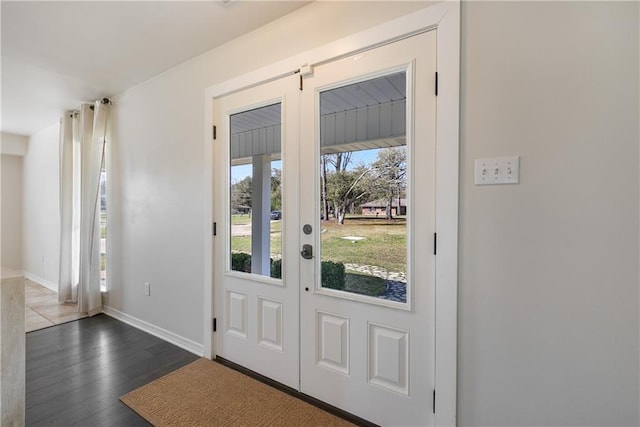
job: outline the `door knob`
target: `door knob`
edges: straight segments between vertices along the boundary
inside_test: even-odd
[[[312,259],[313,257],[313,252],[312,245],[308,244],[304,244],[302,247],[301,256],[305,259]]]

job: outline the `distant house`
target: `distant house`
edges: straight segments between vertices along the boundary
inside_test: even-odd
[[[386,200],[378,200],[370,202],[361,205],[361,211],[362,215],[374,216],[378,216],[385,215],[388,201]],[[391,212],[393,216],[402,215],[406,215],[406,199],[404,198],[398,199],[396,198],[392,201]],[[398,200],[401,203],[398,210]]]

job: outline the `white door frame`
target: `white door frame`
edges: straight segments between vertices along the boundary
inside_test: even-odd
[[[460,38],[460,1],[448,1],[431,6],[419,11],[374,27],[207,88],[205,92],[204,109],[205,194],[210,196],[205,201],[205,221],[203,228],[205,261],[204,282],[204,357],[211,359],[215,356],[215,341],[211,325],[214,317],[213,246],[212,228],[213,218],[213,149],[212,145],[213,111],[213,99],[236,91],[272,80],[299,70],[304,73],[306,67],[310,67],[407,37],[431,29],[437,29],[437,65],[439,84],[437,101],[436,176],[436,229],[438,234],[436,263],[436,335],[435,374],[436,404],[435,425],[456,425],[457,341],[457,291],[459,138]]]

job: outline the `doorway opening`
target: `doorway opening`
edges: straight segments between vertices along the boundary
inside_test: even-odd
[[[209,242],[217,254],[208,270],[214,276],[215,288],[205,287],[206,312],[218,320],[217,332],[205,335],[205,356],[221,356],[257,372],[267,366],[267,377],[276,379],[278,366],[288,366],[292,387],[331,404],[337,398],[340,407],[375,422],[385,423],[384,415],[367,412],[372,402],[385,402],[390,394],[422,402],[422,407],[405,407],[406,418],[424,423],[455,423],[455,407],[457,216],[457,156],[459,48],[459,4],[444,3],[433,6],[383,27],[388,31],[382,36],[379,28],[353,36],[352,44],[336,43],[314,50],[308,64],[292,75],[286,68],[295,69],[295,59],[262,70],[263,80],[252,75],[212,87],[208,92],[215,102],[207,107],[220,135],[227,136],[230,116],[281,102],[282,209],[262,209],[261,217],[282,217],[281,257],[282,277],[231,269],[231,208],[215,202],[231,199],[231,155],[225,141],[217,140],[209,150],[213,160],[226,159],[226,168],[212,167],[212,184],[224,184],[213,191],[212,218],[228,235],[218,235]],[[359,83],[404,72],[406,83],[406,134],[404,144],[330,152],[322,143],[319,112],[322,93]],[[349,248],[342,260],[333,260],[330,246],[322,237],[324,225],[355,220],[356,214],[363,221],[374,219],[405,224],[403,250],[392,252],[406,259],[404,268],[382,268],[383,280],[405,276],[404,294],[393,300],[323,285],[322,261],[354,265],[363,261],[346,262]],[[405,152],[407,179],[388,192],[391,196],[372,197],[341,210],[329,196],[329,182],[323,190],[323,167],[327,167],[326,178],[337,171],[327,156],[395,148]],[[426,109],[417,105],[436,87],[435,66],[425,73],[420,61],[406,51],[403,59],[385,63],[387,54],[375,61],[371,69],[352,67],[380,48],[419,37],[430,32],[439,34],[430,42],[440,78],[439,93]],[[235,354],[254,354],[253,347],[271,350],[256,367],[227,353],[232,349],[227,338],[232,336],[239,347]],[[413,127],[426,117],[433,120],[433,141],[425,144]],[[345,395],[356,396],[363,389],[378,390],[361,401],[343,404]],[[336,71],[354,74],[322,76],[332,63],[351,59]],[[401,319],[418,313],[426,317],[428,326],[418,320],[419,329]],[[343,241],[353,248],[364,241],[358,233],[349,233]],[[425,182],[434,203],[418,202]],[[419,347],[430,361],[417,368],[411,361],[425,360],[413,353]],[[359,313],[368,311],[384,313],[381,321]],[[364,166],[370,169],[378,159],[376,151]],[[272,257],[272,229],[269,223],[269,246],[266,252]],[[430,262],[416,262],[421,253],[430,254]],[[294,357],[287,362],[277,361],[277,353]],[[353,386],[339,380],[358,377]],[[438,256],[433,255],[437,229]],[[230,278],[236,281],[237,288],[227,287]],[[437,298],[440,309],[428,308]],[[423,168],[424,157],[434,163]],[[288,354],[292,344],[299,354]],[[300,126],[290,135],[293,122]],[[422,206],[430,212],[425,221]],[[269,347],[269,340],[283,344]],[[434,279],[425,285],[425,276]],[[439,399],[432,399],[435,388]],[[277,81],[284,86],[273,89]]]

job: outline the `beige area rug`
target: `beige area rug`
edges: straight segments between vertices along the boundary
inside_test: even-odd
[[[155,426],[352,426],[352,424],[303,401],[218,363],[203,358],[192,363],[123,396],[120,400]]]

